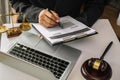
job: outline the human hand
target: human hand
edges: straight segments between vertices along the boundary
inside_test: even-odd
[[[51,10],[50,11],[47,9],[42,10],[39,14],[39,19],[38,19],[40,24],[46,27],[52,27],[56,25],[57,25],[60,20],[60,19],[57,13]]]

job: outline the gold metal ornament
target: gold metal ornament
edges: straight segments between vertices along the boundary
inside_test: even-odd
[[[12,27],[14,28],[9,28],[9,30],[7,30],[7,37],[9,38],[19,36],[22,32],[20,28],[18,27]]]
[[[1,25],[0,28],[0,33],[3,33],[7,31],[9,29],[5,26]]]
[[[98,70],[100,66],[101,61],[99,60],[95,60],[94,64],[93,65],[93,69],[94,69]]]
[[[1,12],[2,8],[0,6],[0,34],[5,32],[9,29],[7,27],[3,25],[2,14],[2,10]],[[2,5],[1,3],[0,5]]]
[[[23,18],[22,22],[20,26],[20,28],[22,31],[26,31],[30,30],[32,26],[31,23],[25,21],[26,16],[24,15],[26,14],[23,14]]]
[[[3,22],[1,16],[0,17],[0,33],[3,33],[7,31],[9,29],[7,27],[3,25]]]
[[[31,23],[27,22],[25,22],[25,18],[26,18],[25,14],[20,13],[22,16],[23,14],[23,19],[21,24],[19,25],[21,26],[15,27],[14,28],[13,17],[14,15],[18,15],[18,13],[14,13],[13,8],[12,10],[12,5],[9,1],[9,10],[10,8],[9,14],[0,14],[0,33],[2,33],[6,32],[7,33],[7,37],[10,38],[18,36],[23,32],[21,31],[27,31],[31,29],[32,25]],[[7,16],[11,17],[11,20],[12,28],[9,28],[3,25],[2,16]],[[1,11],[1,10],[0,9],[0,11]]]
[[[22,32],[19,27],[14,27],[13,19],[13,15],[17,15],[13,13],[12,5],[9,3],[10,11],[9,16],[11,16],[12,26],[12,28],[9,28],[7,31],[7,37],[9,38],[19,36]]]
[[[20,28],[22,31],[26,31],[30,30],[32,25],[30,24],[32,23],[27,22],[23,22],[22,24],[21,22]]]

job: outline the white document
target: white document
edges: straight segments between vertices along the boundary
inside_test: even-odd
[[[43,26],[42,26],[39,24],[33,24],[34,26],[43,36],[51,45],[54,45],[58,43],[70,41],[75,39],[84,37],[89,35],[97,33],[96,32],[96,31],[92,29],[80,22],[76,20],[69,16],[64,16],[66,17],[62,17],[60,20],[60,21],[63,26],[63,28],[59,27],[61,26],[56,26],[51,28],[47,28]]]

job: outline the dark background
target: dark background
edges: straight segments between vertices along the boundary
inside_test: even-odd
[[[120,10],[120,0],[110,0],[112,1],[108,4],[115,8]]]

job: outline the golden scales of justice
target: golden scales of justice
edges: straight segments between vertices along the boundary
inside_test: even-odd
[[[6,32],[7,34],[8,39],[9,38],[18,36],[23,32],[21,31],[26,31],[30,30],[32,26],[31,23],[27,22],[25,22],[25,15],[23,15],[23,19],[22,22],[19,27],[14,27],[13,18],[14,15],[19,15],[15,13],[13,13],[11,3],[10,5],[10,11],[12,11],[8,14],[3,15],[1,13],[0,15],[0,24],[1,22],[0,29],[0,34]],[[12,28],[9,28],[3,25],[2,16],[9,16],[13,19],[11,20],[12,22]]]

